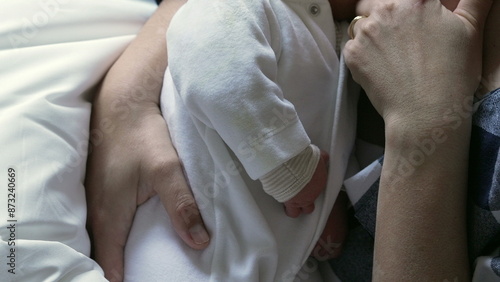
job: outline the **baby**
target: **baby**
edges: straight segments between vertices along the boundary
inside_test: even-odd
[[[169,66],[161,99],[162,111],[169,126],[172,138],[197,201],[212,207],[228,205],[235,200],[242,205],[255,205],[251,199],[258,203],[265,201],[255,189],[259,189],[283,204],[287,215],[294,218],[315,211],[315,203],[327,186],[329,151],[336,141],[332,140],[339,76],[339,45],[341,34],[333,21],[353,18],[357,0],[302,0],[298,1],[276,0],[190,0],[174,17],[167,35],[167,47],[169,54]],[[340,196],[337,200],[313,254],[317,258],[337,257],[340,253],[340,244],[345,238],[347,229],[345,216],[346,196]],[[237,213],[238,204],[224,210]],[[343,179],[344,174],[340,171],[336,177]],[[213,226],[219,232],[227,231]],[[263,211],[260,206],[252,210]]]

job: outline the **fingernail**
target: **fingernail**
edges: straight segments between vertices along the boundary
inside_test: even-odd
[[[207,232],[202,225],[198,223],[199,224],[196,224],[189,229],[189,232],[195,243],[199,245],[202,244],[203,244],[209,241],[209,237]]]

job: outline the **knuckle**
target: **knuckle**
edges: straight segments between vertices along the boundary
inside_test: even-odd
[[[392,2],[385,2],[380,4],[379,8],[381,12],[389,13],[393,13],[396,9],[396,3]]]
[[[380,1],[375,5],[373,10],[373,14],[377,14],[383,18],[388,16],[388,15],[392,14],[396,11],[397,5],[397,3],[392,0],[387,0],[383,1]]]
[[[189,224],[194,218],[198,217],[200,213],[199,212],[198,208],[194,199],[191,194],[183,193],[185,194],[181,194],[176,197],[175,210],[175,215],[183,220],[184,223]]]
[[[344,48],[343,52],[346,65],[351,69],[355,68],[356,66],[356,57],[358,57],[358,52],[356,44],[353,40],[347,42]]]
[[[193,197],[189,194],[184,193],[176,196],[176,209],[177,211],[181,211],[190,209],[195,208],[196,205]]]
[[[167,185],[163,192],[155,191],[161,194],[162,193],[170,193],[169,191],[172,189],[177,189],[182,190],[183,186],[179,186],[174,184],[179,184],[183,178],[183,172],[181,164],[177,158],[173,158],[162,156],[156,156],[149,160],[148,160],[146,164],[141,167],[142,171],[141,175],[145,176],[145,177],[151,186],[156,190]]]
[[[366,36],[372,38],[377,35],[379,34],[379,25],[375,21],[369,20],[371,21],[366,21],[360,28],[360,32],[364,34]]]
[[[150,174],[154,175],[152,176],[157,176],[168,175],[172,173],[172,171],[179,163],[174,160],[160,156],[156,156],[151,160],[149,161],[147,166],[146,167]]]

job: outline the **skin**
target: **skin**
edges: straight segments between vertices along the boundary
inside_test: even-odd
[[[327,167],[329,160],[329,155],[325,152],[321,152],[320,159],[310,181],[304,186],[300,192],[291,199],[284,203],[285,213],[290,217],[295,218],[303,214],[309,214],[313,212],[315,207],[314,203],[316,199],[323,191],[326,187],[328,171],[327,172]]]
[[[419,281],[470,280],[466,245],[466,196],[468,152],[471,123],[471,115],[464,116],[459,127],[451,128],[443,123],[443,113],[457,104],[469,106],[481,75],[482,29],[492,1],[484,0],[462,0],[453,12],[449,11],[437,1],[403,0],[397,2],[384,0],[368,12],[369,17],[361,20],[355,25],[355,39],[348,42],[344,50],[346,61],[356,81],[362,85],[374,106],[385,122],[386,151],[379,190],[373,277],[373,281]],[[411,159],[423,151],[416,141],[433,140],[433,151],[418,160],[418,164],[411,165],[411,173],[402,173],[405,161]]]
[[[166,210],[176,231],[186,244],[195,249],[204,249],[209,245],[208,234],[205,228],[196,203],[184,178],[177,155],[170,141],[168,130],[159,109],[159,99],[163,76],[167,63],[166,45],[164,35],[172,16],[185,1],[179,0],[168,0],[161,4],[157,11],[148,21],[135,39],[108,72],[93,103],[91,126],[92,131],[102,134],[102,138],[91,139],[92,146],[87,165],[87,173],[85,182],[88,207],[88,227],[93,243],[93,256],[103,269],[109,281],[123,281],[123,267],[124,249],[137,207],[154,195],[158,195]],[[130,90],[140,86],[147,88],[146,94],[141,96]]]
[[[168,130],[159,112],[158,103],[163,73],[167,64],[165,39],[157,34],[165,34],[170,18],[185,1],[179,0],[168,0],[163,2],[157,11],[146,24],[138,36],[110,70],[94,103],[91,129],[101,130],[104,138],[94,141],[88,164],[86,184],[89,213],[88,224],[90,233],[93,238],[94,257],[103,268],[107,278],[113,281],[121,281],[123,277],[123,251],[137,206],[156,194],[160,195],[161,200],[167,211],[176,231],[186,244],[196,249],[204,249],[209,242],[197,244],[188,231],[192,226],[203,226],[197,206],[183,177],[180,163],[168,137]],[[419,238],[412,237],[405,241],[398,241],[398,237],[407,235],[397,231],[399,226],[387,226],[390,244],[383,244],[382,235],[378,236],[376,265],[379,270],[389,269],[398,260],[386,260],[385,256],[390,258],[393,254],[383,251],[390,249],[400,250],[400,244],[414,244]],[[381,188],[381,194],[387,194],[379,204],[380,210],[378,216],[379,221],[385,217],[392,220],[394,214],[400,213],[403,218],[407,213],[403,208],[392,203],[405,198],[414,199],[408,195],[400,195],[396,197],[385,192],[390,189]],[[393,140],[387,150],[393,150],[398,155],[406,153],[397,148],[406,141],[396,142],[398,133],[407,132],[408,141],[415,132],[411,119],[404,131],[397,131],[398,123],[390,123],[390,128],[386,128],[388,140]],[[432,223],[444,219],[440,217],[429,222],[431,229],[419,229],[409,223],[408,229],[414,233],[427,235],[444,230],[454,230],[445,225],[438,230],[432,229]],[[384,95],[370,91],[368,95],[379,111],[384,111]],[[130,89],[138,85],[148,85],[148,93],[139,99],[130,94]],[[493,51],[498,45],[498,40],[486,39],[485,54],[493,58]],[[498,64],[491,64],[492,71],[487,81],[500,81],[498,73]],[[445,216],[455,218],[464,208],[459,204],[453,210],[445,211]],[[414,262],[405,261],[403,252],[411,250],[403,249],[397,255],[403,259],[396,269],[404,269],[406,262],[410,268]],[[491,20],[490,34],[496,35],[500,32],[498,20]],[[432,274],[421,260],[418,266],[422,275]],[[463,245],[457,247],[455,242],[442,241],[443,246],[450,244],[449,250],[462,249]],[[442,256],[429,260],[435,265],[440,265]],[[456,159],[446,159],[445,163],[463,160],[460,154]],[[453,168],[448,173],[454,175],[461,169]],[[458,139],[468,136],[466,129]],[[405,207],[409,209],[420,210],[423,205],[418,207]],[[427,160],[432,163],[443,161],[438,159]],[[462,192],[458,195],[453,201],[463,196]],[[390,170],[385,170],[384,174],[389,175]],[[462,267],[461,263],[451,267]],[[112,126],[106,125],[106,121],[111,122]],[[423,181],[417,178],[409,181]],[[426,175],[423,170],[419,176]],[[419,255],[418,251],[410,257]],[[120,101],[112,107],[114,101]],[[429,168],[441,168],[437,165]],[[458,189],[464,184],[458,183]],[[382,280],[380,275],[374,278]],[[450,150],[445,155],[454,153]],[[390,188],[390,183],[383,186]],[[444,153],[436,156],[442,158]],[[497,55],[494,61],[499,62]],[[402,276],[394,280],[401,280]]]
[[[155,195],[159,195],[177,233],[186,244],[195,249],[205,249],[209,243],[209,234],[205,228],[199,210],[182,173],[182,169],[176,153],[170,141],[168,130],[159,109],[159,100],[164,72],[168,63],[166,49],[164,34],[168,28],[170,20],[180,6],[184,4],[186,0],[165,0],[107,74],[93,103],[91,126],[91,131],[100,133],[102,137],[91,141],[91,151],[87,164],[87,173],[85,182],[88,206],[88,222],[87,226],[93,242],[93,257],[103,268],[106,278],[112,281],[123,281],[123,265],[124,249],[137,207]],[[297,203],[298,199],[293,199],[284,205],[286,212],[293,218],[299,214],[312,212],[314,205]],[[326,164],[328,156],[323,153],[313,182],[326,182]],[[335,234],[327,228],[321,237],[323,241],[330,242],[334,238],[336,242],[342,241],[346,233]],[[338,250],[322,250],[323,246],[316,246],[315,251],[322,260],[339,255]],[[140,86],[147,88],[144,95],[140,96],[130,90]],[[314,195],[321,191],[323,184],[313,184]],[[342,224],[343,219],[329,225],[337,226]]]

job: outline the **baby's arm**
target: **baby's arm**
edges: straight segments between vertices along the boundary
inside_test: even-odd
[[[298,117],[293,105],[285,99],[281,88],[277,85],[278,77],[278,61],[281,48],[277,22],[269,12],[270,7],[264,7],[265,2],[237,0],[221,3],[221,1],[195,1],[190,1],[175,15],[168,32],[167,41],[171,74],[179,96],[194,119],[205,127],[215,130],[240,161],[251,178],[258,179],[297,155],[310,145],[310,140]]]
[[[172,22],[167,38],[171,73],[179,95],[195,120],[216,131],[241,162],[251,178],[263,180],[266,192],[285,204],[289,215],[297,215],[301,212],[312,212],[314,201],[324,188],[326,181],[326,165],[324,160],[320,161],[320,150],[312,146],[292,104],[284,98],[284,94],[278,84],[278,62],[281,45],[277,22],[262,3],[235,0],[222,5],[217,1],[195,1],[189,2],[176,16]]]

